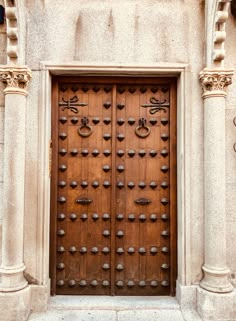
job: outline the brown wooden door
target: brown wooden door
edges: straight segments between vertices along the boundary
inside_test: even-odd
[[[52,160],[51,239],[51,273],[53,294],[153,295],[173,295],[175,289],[176,269],[176,92],[174,79],[140,78],[88,78],[56,78],[53,83],[52,140],[53,156]]]

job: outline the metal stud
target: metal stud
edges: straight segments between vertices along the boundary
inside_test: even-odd
[[[167,141],[169,137],[169,135],[165,133],[163,133],[161,134],[161,138],[163,141]]]
[[[169,202],[167,198],[163,198],[162,197],[161,202],[163,205],[167,205]]]
[[[66,252],[65,251],[65,248],[62,246],[58,246],[57,248],[57,252],[62,253]]]
[[[73,85],[71,88],[72,91],[75,92],[80,88],[76,85]]]
[[[123,118],[119,118],[117,121],[117,124],[120,126],[124,124],[124,122],[125,122]]]
[[[95,213],[92,215],[92,219],[95,221],[99,219],[99,215],[96,213]]]
[[[164,118],[163,119],[162,117],[161,122],[164,126],[168,124],[168,119]]]
[[[161,186],[164,190],[165,189],[168,187],[168,183],[165,181],[164,180],[161,184]]]
[[[96,287],[98,285],[98,281],[96,280],[92,280],[90,283],[91,286]]]
[[[110,187],[110,185],[111,185],[109,181],[107,181],[107,180],[103,182],[103,186],[106,188]]]
[[[135,249],[133,247],[129,247],[127,252],[130,254],[131,254],[135,253]]]
[[[77,214],[73,213],[70,215],[70,219],[73,221],[77,219]]]
[[[99,182],[98,181],[94,181],[92,184],[93,188],[95,188],[95,189],[99,187]]]
[[[103,255],[104,254],[108,254],[110,251],[109,247],[104,247],[102,250]]]
[[[153,189],[155,189],[157,187],[157,183],[155,181],[151,181],[153,182],[150,182],[149,186]]]
[[[104,237],[106,237],[110,236],[110,231],[108,230],[104,230],[102,234],[103,234]]]
[[[97,247],[93,247],[91,250],[91,251],[93,254],[97,254],[98,252],[98,248]]]
[[[83,92],[86,92],[90,89],[88,87],[84,86],[81,88]]]
[[[141,287],[145,287],[146,286],[146,282],[143,280],[139,282],[139,286]]]
[[[122,214],[117,214],[116,218],[119,222],[120,221],[124,219],[124,215]]]
[[[96,93],[101,90],[100,89],[98,86],[97,86],[95,86],[92,88],[95,93]]]
[[[117,153],[118,156],[121,157],[126,153],[122,150],[118,150]]]
[[[62,196],[63,197],[59,197],[58,200],[59,203],[62,204],[66,203],[66,198]]]
[[[125,137],[123,134],[119,134],[118,133],[117,138],[119,141],[123,141]]]
[[[131,280],[130,279],[127,283],[127,285],[130,289],[131,288],[135,286],[135,282]]]
[[[63,148],[59,150],[59,154],[62,156],[66,155],[67,151],[67,150]]]
[[[110,269],[110,265],[108,263],[104,263],[102,267],[103,270],[109,270]]]
[[[154,125],[157,123],[157,119],[155,118],[151,118],[150,121],[151,124]]]
[[[116,282],[116,286],[120,288],[122,288],[124,286],[124,282],[120,280]]]
[[[152,89],[151,87],[151,91],[154,93],[155,93],[159,90],[158,89],[157,87],[153,87]]]
[[[61,262],[59,263],[58,263],[56,267],[58,268],[56,269],[63,270],[65,268],[65,264]]]
[[[107,150],[104,150],[103,154],[107,157],[111,154],[111,151],[109,149],[105,149]]]
[[[79,284],[81,287],[85,287],[87,285],[87,281],[85,280],[81,280],[80,279]]]
[[[117,186],[120,190],[121,189],[124,187],[124,183],[122,181],[118,181],[120,182],[117,182]]]
[[[80,185],[81,185],[82,188],[86,188],[88,186],[88,182],[86,181],[82,181]]]
[[[117,264],[116,269],[117,271],[121,271],[125,268],[124,267],[123,265],[119,263],[120,264]]]
[[[90,153],[89,152],[87,149],[83,149],[81,153],[83,157],[84,156],[86,156]]]
[[[92,121],[95,125],[99,123],[100,121],[101,120],[97,117],[94,117],[92,120]]]
[[[111,91],[112,87],[110,86],[106,86],[105,88],[104,86],[104,91],[107,93]]]
[[[63,164],[59,166],[59,170],[63,172],[66,171],[67,167],[65,164]]]
[[[59,119],[62,124],[65,124],[67,122],[67,118],[65,117],[60,117],[60,119]]]
[[[146,151],[144,150],[140,150],[139,153],[140,156],[143,157],[146,155]]]
[[[78,118],[77,117],[73,117],[71,120],[72,125],[73,124],[76,124],[78,122]]]
[[[104,280],[102,283],[102,286],[105,287],[109,287],[110,285],[109,281],[108,280]]]
[[[129,92],[133,94],[136,90],[134,87],[130,87],[132,88],[129,88]]]
[[[102,105],[107,109],[110,108],[111,104],[111,102],[106,102]]]
[[[164,287],[168,287],[169,286],[169,282],[167,280],[163,280],[161,283],[162,286]]]
[[[67,134],[65,133],[60,133],[59,136],[61,140],[65,140],[67,138]]]
[[[76,286],[76,281],[74,280],[70,280],[68,283],[69,287],[73,287]]]
[[[66,182],[64,181],[59,181],[58,185],[60,186],[58,187],[64,188],[66,186]]]
[[[126,105],[119,103],[121,104],[117,104],[117,108],[120,110],[122,110],[125,106]]]
[[[157,219],[157,215],[155,214],[151,214],[150,217],[151,222],[152,221],[156,221]]]
[[[140,187],[138,188],[144,189],[146,186],[145,182],[141,181],[143,182],[140,182],[138,186]]]
[[[158,251],[157,247],[151,247],[150,252],[152,254],[156,254]]]
[[[123,248],[118,248],[116,252],[121,255],[122,254],[125,252]]]
[[[116,236],[120,238],[124,236],[124,232],[122,230],[118,230],[120,231],[117,231],[116,235],[118,235]]]
[[[163,263],[161,266],[162,269],[165,270],[169,269],[169,265],[167,263]]]
[[[133,118],[129,118],[128,121],[129,124],[132,125],[135,123],[135,119]]]
[[[82,254],[88,253],[87,252],[87,248],[85,247],[81,247],[80,252]]]
[[[111,135],[109,134],[104,134],[103,136],[104,140],[108,141],[111,137]]]
[[[65,282],[64,284],[64,280],[58,280],[57,282],[57,286],[60,287],[64,286]]]
[[[106,172],[108,172],[110,170],[110,166],[108,165],[104,165],[103,167],[103,171]]]
[[[169,232],[167,230],[163,230],[161,233],[161,236],[166,237],[170,236],[169,235]]]
[[[128,217],[129,222],[130,221],[134,221],[135,219],[135,215],[133,214],[129,214]]]
[[[117,171],[121,173],[122,172],[124,171],[125,167],[122,165],[118,165],[117,167]]]
[[[121,87],[119,87],[118,90],[119,93],[121,94],[125,92],[125,88]]]
[[[146,249],[143,247],[142,246],[139,250],[139,253],[143,255],[144,254],[146,253]]]
[[[158,286],[158,282],[156,280],[152,280],[150,283],[150,286],[153,287],[157,287]]]
[[[169,252],[168,247],[164,246],[164,248],[163,246],[161,250],[162,252],[163,253],[168,253]]]
[[[168,166],[164,165],[162,166],[161,167],[161,171],[164,173],[166,173],[168,170],[169,169]]]
[[[134,182],[130,182],[126,185],[131,189],[135,187],[135,186]]]
[[[139,220],[143,222],[146,220],[146,215],[144,214],[140,214],[139,216]]]
[[[76,149],[72,149],[70,153],[72,156],[76,156],[78,154],[78,150]]]
[[[141,87],[140,90],[141,93],[145,93],[147,90],[147,88],[143,87]]]
[[[76,188],[78,184],[76,181],[72,181],[70,184],[70,185],[72,188]]]
[[[92,154],[95,158],[96,157],[99,155],[99,150],[98,149],[94,149],[92,152]]]
[[[105,221],[109,220],[110,216],[108,213],[104,213],[102,216],[102,219]]]
[[[103,121],[106,125],[110,124],[111,120],[111,118],[107,117],[105,117]]]
[[[59,213],[57,217],[59,221],[60,220],[61,221],[65,219],[65,217],[66,217],[64,213]]]
[[[155,157],[157,155],[157,151],[155,150],[151,150],[149,154],[150,154],[151,157]]]
[[[86,213],[82,213],[84,214],[81,214],[80,218],[82,221],[86,221],[88,219],[88,215]]]
[[[168,214],[163,214],[162,213],[161,218],[163,221],[167,221],[169,218]]]
[[[69,250],[70,253],[73,254],[77,251],[77,250],[75,246],[71,246]]]
[[[129,156],[132,157],[135,155],[135,150],[131,149],[133,150],[129,150],[128,153]]]

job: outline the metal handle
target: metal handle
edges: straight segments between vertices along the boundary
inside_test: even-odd
[[[83,137],[87,137],[91,135],[93,130],[91,126],[88,125],[89,119],[87,117],[83,117],[81,120],[82,125],[80,126],[78,130],[78,134]],[[86,130],[85,131],[82,129],[86,128]]]
[[[151,131],[150,127],[146,125],[146,119],[144,118],[140,118],[139,121],[139,126],[136,127],[135,131],[136,135],[140,137],[140,138],[144,138],[148,136],[149,135]],[[139,130],[144,128],[145,132]]]
[[[76,202],[77,203],[82,205],[86,205],[91,203],[92,201],[92,199],[84,198],[79,198],[81,199],[77,199]]]
[[[150,199],[142,198],[138,198],[140,199],[136,199],[134,202],[139,205],[147,205],[151,203],[152,201]]]

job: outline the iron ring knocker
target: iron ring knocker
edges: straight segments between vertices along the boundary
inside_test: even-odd
[[[146,119],[144,118],[140,118],[139,121],[139,126],[136,127],[135,131],[136,135],[140,137],[140,138],[144,138],[148,136],[151,132],[151,128],[150,127],[146,125]],[[140,132],[140,129],[145,129],[145,132]]]
[[[91,135],[93,131],[92,127],[89,125],[88,124],[89,121],[87,117],[83,117],[81,120],[82,125],[78,128],[78,134],[83,137],[87,137]],[[84,128],[86,128],[86,131],[83,131]]]

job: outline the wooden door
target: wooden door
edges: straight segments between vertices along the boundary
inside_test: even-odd
[[[133,78],[66,78],[54,79],[53,85],[52,114],[52,145],[51,212],[51,274],[53,294],[136,295],[173,295],[175,290],[176,270],[176,89],[174,79],[145,78],[141,79]]]

